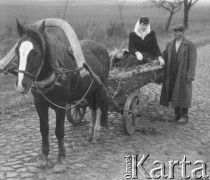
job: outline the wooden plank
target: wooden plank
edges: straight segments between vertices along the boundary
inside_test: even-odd
[[[86,63],[83,64],[83,65],[85,69],[89,72],[90,75],[97,83],[104,91],[110,100],[112,104],[113,104],[116,109],[117,112],[121,113],[121,112],[123,108],[117,104],[113,98],[111,96],[107,90],[107,89],[101,81],[99,77],[93,72],[90,66]]]

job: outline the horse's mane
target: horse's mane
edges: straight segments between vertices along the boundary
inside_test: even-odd
[[[48,33],[46,30],[43,34],[39,32],[39,30],[35,28],[29,28],[27,31],[28,36],[29,36],[38,42],[41,46],[41,47],[45,54],[45,61],[50,64],[49,65],[52,69],[56,71],[56,73],[60,74],[61,77],[65,77],[64,73],[60,70],[58,69],[61,67],[65,67],[64,62],[66,50],[67,49],[65,45],[65,44],[60,41],[59,40],[57,36],[51,33]],[[72,58],[73,60],[75,59],[73,58]]]
[[[28,27],[26,30],[27,37],[28,36],[32,38],[37,41],[37,42],[41,47],[42,50],[45,50],[45,46],[44,35],[46,34],[41,34],[43,33],[39,32],[39,30],[32,26],[33,27]]]
[[[36,41],[39,45],[44,56],[44,61],[47,62],[48,65],[46,66],[50,67],[58,74],[63,78],[65,77],[64,72],[59,68],[64,68],[65,66],[65,54],[67,54],[69,58],[70,55],[71,56],[70,60],[71,59],[75,62],[74,56],[73,56],[67,52],[68,50],[68,49],[65,44],[60,41],[56,35],[49,33],[46,30],[44,33],[38,32],[40,31],[36,28],[32,27],[28,27],[26,30],[26,35],[30,37]]]
[[[63,67],[64,67],[64,61],[65,45],[59,41],[57,37],[56,36],[51,34],[47,34],[47,36],[45,36],[46,48],[46,52],[48,56],[49,63],[52,65],[58,61],[59,64]]]

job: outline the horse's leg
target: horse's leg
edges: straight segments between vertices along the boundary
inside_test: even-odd
[[[36,166],[40,168],[44,168],[47,164],[48,156],[50,150],[49,145],[49,132],[48,115],[48,111],[49,107],[44,103],[38,95],[34,98],[34,100],[35,106],[39,116],[40,122],[40,130],[42,137],[42,154],[37,163],[36,162]]]
[[[99,88],[95,93],[96,97],[95,105],[96,109],[96,121],[95,123],[93,136],[92,140],[93,144],[94,142],[95,144],[100,137],[100,134],[101,126],[108,127],[107,121],[108,117],[108,101],[107,97],[105,93],[102,89]]]
[[[54,172],[58,173],[63,172],[65,171],[66,167],[65,157],[66,153],[65,155],[64,137],[65,133],[64,132],[64,126],[65,114],[65,110],[63,109],[58,108],[54,111],[56,111],[56,126],[55,133],[58,140],[58,148],[59,146],[58,154],[58,158],[55,166],[54,167]]]
[[[101,120],[101,116],[102,112],[100,108],[97,108],[96,113],[96,120],[94,128],[93,138],[92,139],[92,143],[97,143],[97,139],[100,137],[100,133],[101,125],[100,124]]]
[[[89,139],[87,140],[91,141],[93,137],[94,128],[96,119],[96,111],[91,108],[90,107],[91,113],[92,118],[90,119],[89,130]]]
[[[86,97],[86,99],[88,103],[88,105],[90,109],[91,113],[91,117],[89,127],[89,136],[88,140],[91,141],[93,137],[94,128],[96,119],[96,97],[95,93],[93,93]]]

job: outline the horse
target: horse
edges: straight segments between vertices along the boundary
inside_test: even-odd
[[[49,145],[49,134],[48,111],[50,107],[56,112],[56,127],[55,132],[58,142],[58,156],[57,161],[54,167],[54,172],[63,172],[66,168],[65,158],[64,133],[65,108],[66,104],[85,98],[91,111],[92,118],[91,118],[89,126],[89,140],[95,144],[100,136],[100,125],[107,127],[108,111],[108,98],[101,87],[88,75],[83,77],[79,75],[80,70],[77,66],[74,56],[68,52],[65,45],[58,41],[55,35],[51,34],[46,31],[45,21],[44,20],[40,27],[26,26],[21,25],[17,19],[17,29],[20,39],[15,51],[18,58],[18,68],[17,73],[16,89],[19,93],[24,94],[28,92],[30,88],[34,99],[34,103],[39,117],[40,125],[40,130],[42,138],[42,153],[36,165],[37,167],[42,168],[47,165],[48,155],[50,150]],[[100,79],[105,86],[107,86],[110,64],[110,60],[108,52],[100,43],[89,40],[82,40],[80,43],[86,62]],[[52,72],[56,72],[55,74],[56,78],[50,86],[43,89],[39,89],[38,82],[44,82]]]

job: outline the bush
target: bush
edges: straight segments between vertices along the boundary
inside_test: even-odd
[[[102,42],[103,41],[105,37],[105,33],[103,29],[100,27],[95,25],[95,24],[89,23],[91,24],[79,25],[74,29],[76,33],[79,40],[85,40],[83,39],[93,40],[98,42]]]
[[[111,49],[114,47],[116,47],[120,46],[123,42],[124,40],[125,42],[128,38],[125,28],[121,26],[121,24],[111,21],[108,25],[101,26],[91,23],[90,23],[79,25],[75,27],[74,28],[75,31],[79,40],[82,40],[87,39],[96,41],[104,45],[106,48]]]
[[[111,21],[108,25],[107,30],[106,28],[106,32],[108,36],[108,37],[112,38],[117,37],[123,37],[127,36],[127,35],[124,25],[121,25],[123,24],[116,22],[118,21]]]
[[[10,26],[5,26],[7,27],[1,27],[0,30],[0,41],[1,41],[8,38],[15,38],[17,36],[16,29],[14,29],[14,28]]]

